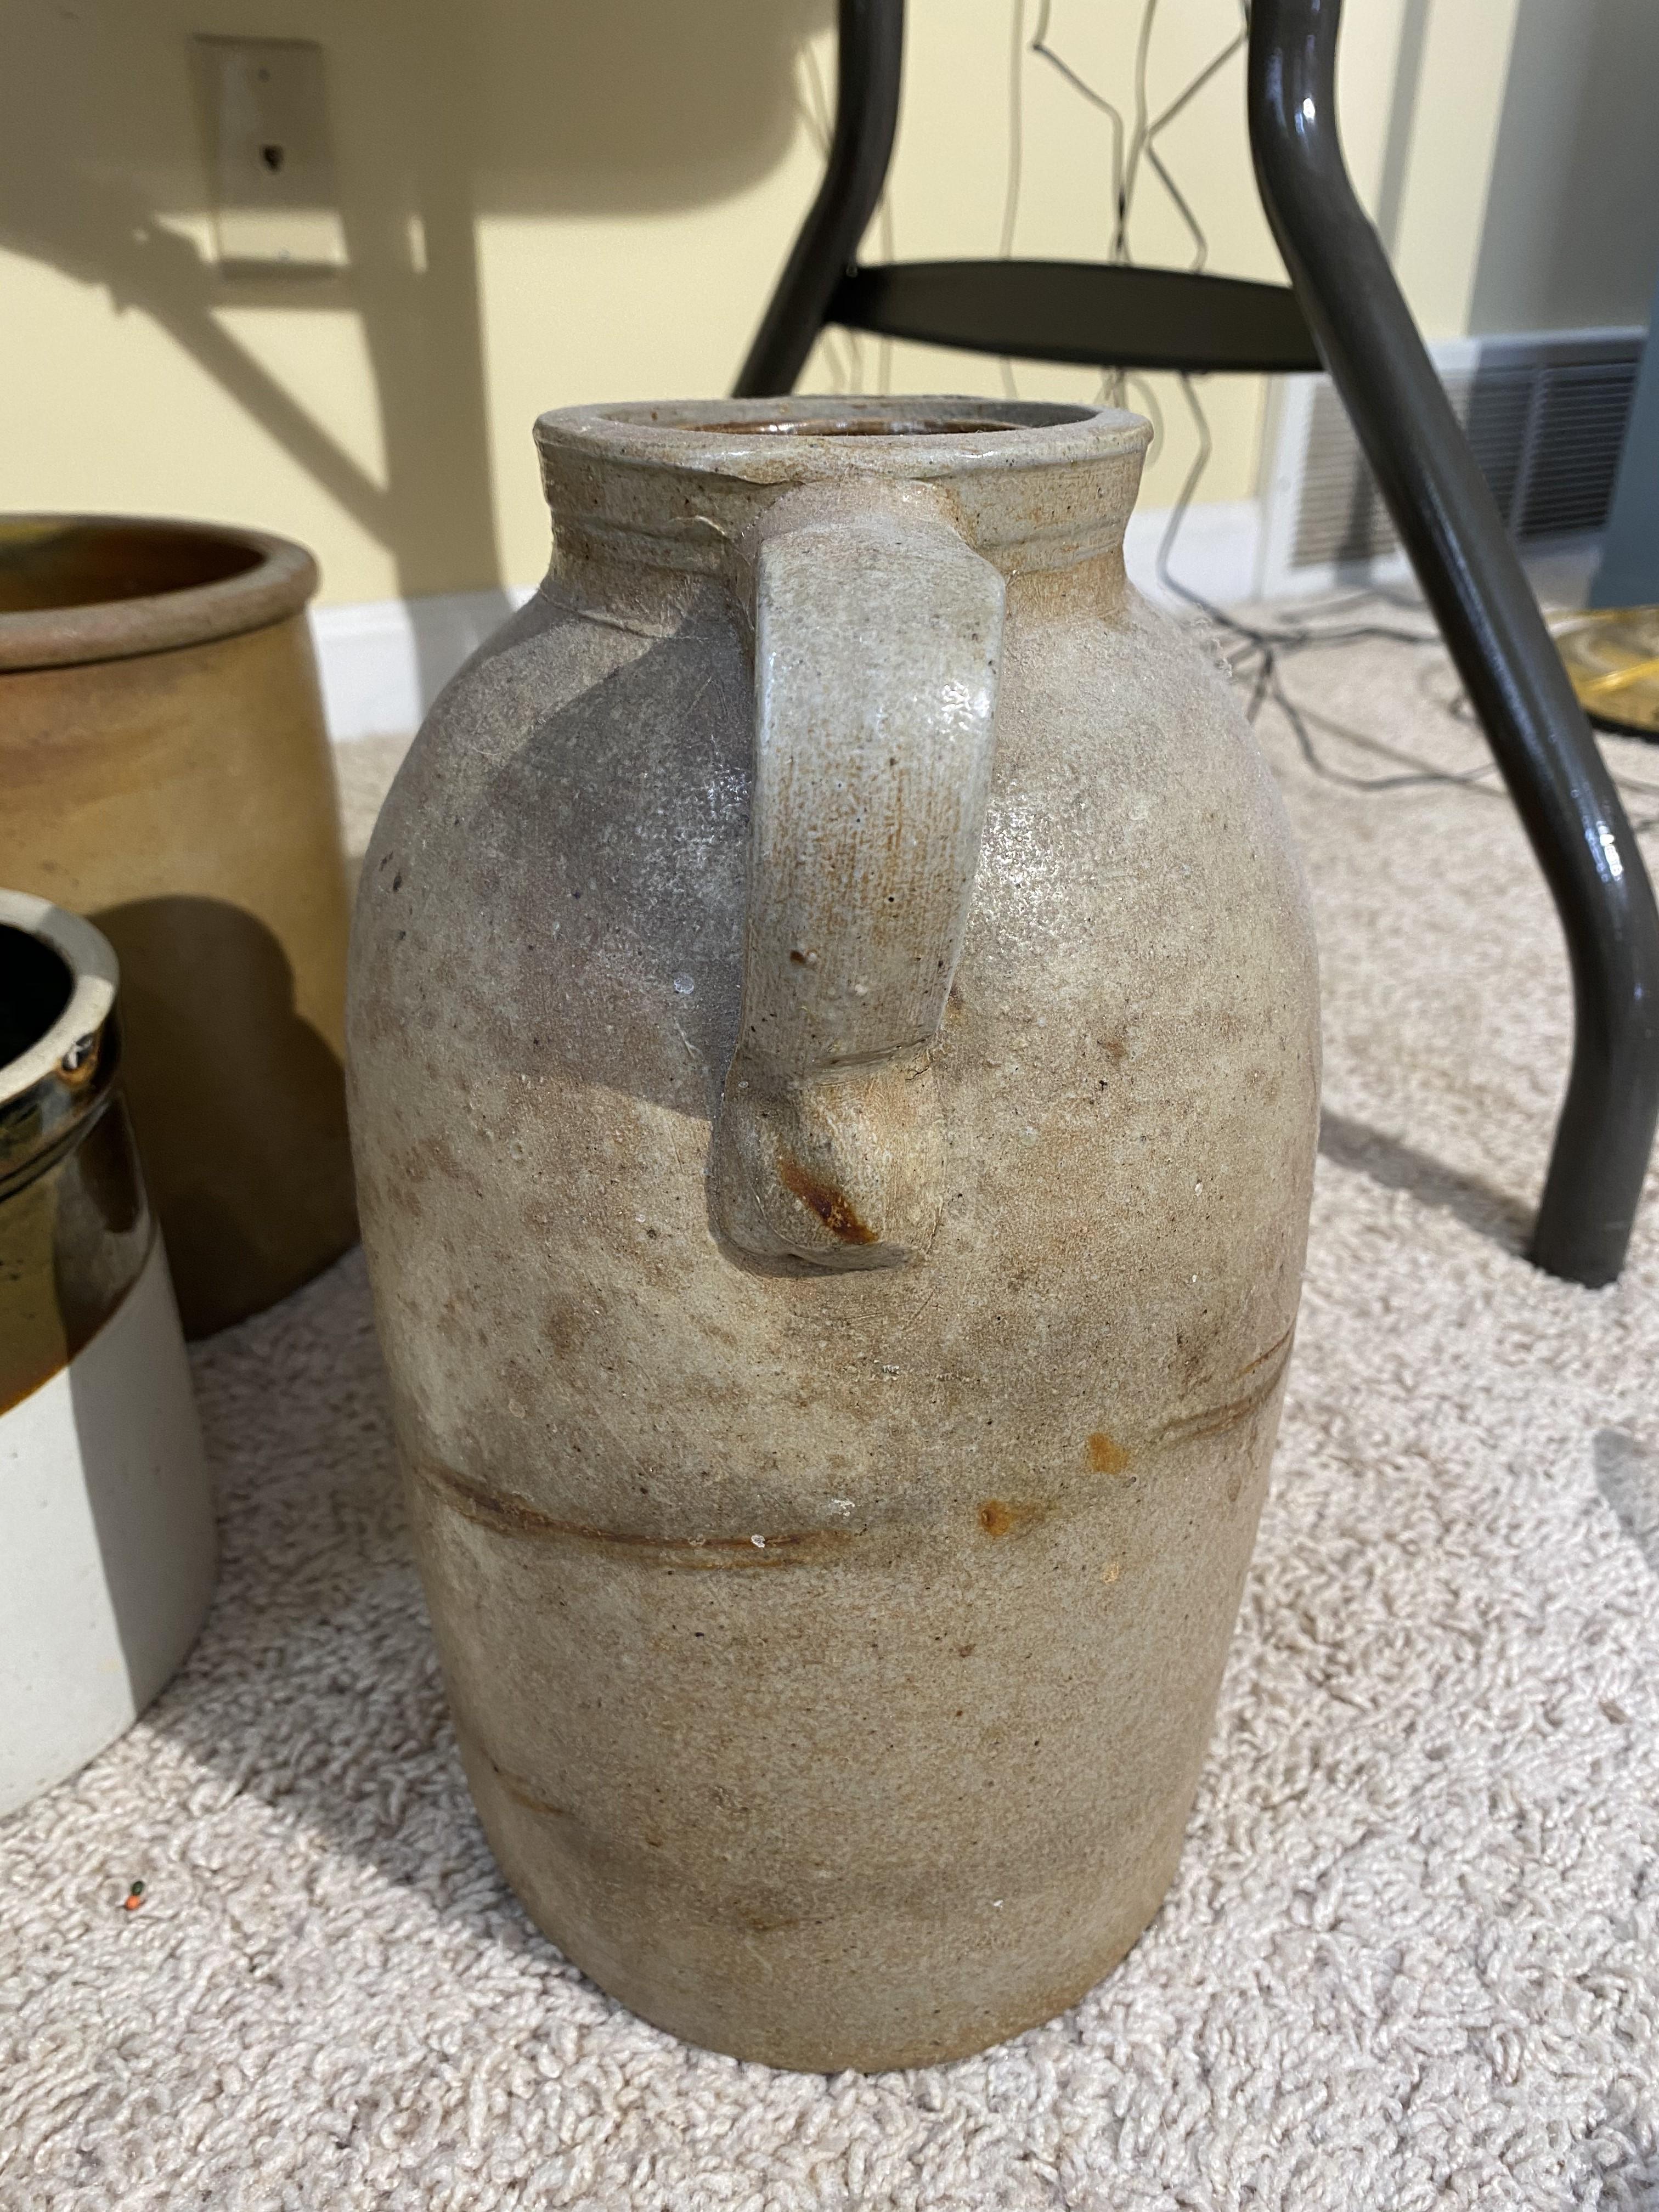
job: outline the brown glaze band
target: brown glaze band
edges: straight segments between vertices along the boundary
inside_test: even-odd
[[[514,1492],[490,1491],[434,1460],[424,1459],[417,1466],[418,1477],[452,1509],[495,1534],[536,1540],[573,1543],[611,1554],[685,1567],[764,1569],[815,1564],[843,1553],[860,1531],[822,1528],[764,1535],[738,1534],[678,1536],[611,1528],[555,1516]]]
[[[86,921],[43,900],[0,890],[0,930],[32,939],[62,962],[68,991],[61,1012],[0,1070],[0,1414],[28,1396],[66,1367],[115,1311],[144,1267],[155,1233],[128,1118],[116,1084],[120,1049],[115,1006],[119,970],[108,942]]]
[[[605,1555],[678,1567],[760,1570],[828,1564],[872,1533],[866,1528],[821,1528],[770,1534],[675,1534],[607,1528],[553,1515],[516,1492],[490,1490],[432,1457],[416,1462],[417,1478],[448,1507],[492,1534],[532,1541],[572,1544]],[[1090,1469],[1096,1474],[1126,1474],[1148,1453],[1217,1436],[1243,1424],[1269,1403],[1284,1376],[1294,1334],[1291,1328],[1234,1378],[1255,1377],[1249,1389],[1232,1400],[1170,1419],[1133,1448],[1115,1443],[1103,1431],[1091,1435],[1085,1446]],[[976,1518],[982,1533],[994,1539],[1030,1528],[1053,1516],[1059,1500],[989,1498],[979,1504]]]

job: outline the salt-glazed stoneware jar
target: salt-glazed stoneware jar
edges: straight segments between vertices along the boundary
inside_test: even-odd
[[[1202,654],[1136,598],[1121,551],[1149,431],[1125,413],[963,401],[811,400],[574,409],[538,425],[556,550],[542,590],[464,669],[434,708],[382,813],[359,891],[348,1016],[349,1093],[362,1219],[424,1577],[470,1785],[494,1850],[535,1921],[609,1992],[686,2039],[785,2067],[885,2069],[963,2054],[1060,2012],[1120,1960],[1155,1913],[1177,1863],[1262,1499],[1297,1311],[1314,1153],[1319,1070],[1315,960],[1304,887],[1278,800],[1240,709]]]
[[[0,890],[0,1815],[79,1768],[123,1732],[166,1685],[193,1644],[209,1607],[216,1570],[215,1508],[166,1255],[150,1210],[121,1091],[117,963],[108,941],[82,918],[33,896]]]

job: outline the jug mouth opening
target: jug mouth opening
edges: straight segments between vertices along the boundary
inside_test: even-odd
[[[599,404],[547,412],[535,425],[545,493],[554,519],[556,562],[578,560],[603,547],[610,557],[685,573],[721,574],[766,506],[794,487],[879,482],[938,484],[953,505],[967,542],[1008,570],[1065,567],[1119,548],[1152,430],[1141,416],[1079,403],[1028,402],[966,395],[779,395],[758,398]]]
[[[624,404],[556,410],[541,418],[538,431],[544,440],[563,430],[610,433],[606,441],[665,447],[706,439],[722,441],[904,441],[1024,440],[1087,425],[1096,432],[1139,428],[1139,417],[1086,404],[928,395],[779,395],[763,398]]]
[[[1017,432],[1024,426],[1004,421],[979,421],[932,417],[878,417],[864,419],[805,420],[782,419],[753,422],[715,423],[706,427],[717,431],[749,434],[829,437],[853,436],[958,435]]]
[[[699,415],[683,422],[665,422],[663,427],[727,437],[844,438],[848,437],[951,437],[1022,434],[1041,424],[1010,419],[1006,410],[983,416],[958,412],[899,413],[889,404],[878,412],[862,414],[770,413],[762,416],[711,420]],[[614,410],[605,419],[632,427],[640,422],[636,415]],[[1079,408],[1064,419],[1086,420],[1093,410]]]

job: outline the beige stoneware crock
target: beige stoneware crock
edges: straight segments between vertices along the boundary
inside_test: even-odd
[[[339,1255],[356,1237],[341,1061],[349,902],[327,735],[306,611],[318,574],[312,556],[294,543],[234,526],[127,517],[0,515],[0,880],[88,915],[111,943],[122,967],[125,1091],[187,1335],[208,1334],[283,1298]]]
[[[971,2051],[1060,2012],[1120,1960],[1154,1914],[1176,1867],[1264,1492],[1298,1302],[1319,1078],[1315,961],[1305,895],[1279,802],[1237,703],[1200,653],[1127,586],[1121,549],[1149,432],[1121,412],[907,398],[566,410],[537,428],[556,544],[542,591],[465,667],[434,708],[381,815],[358,896],[348,1018],[349,1092],[362,1222],[424,1577],[472,1796],[501,1863],[538,1924],[607,1990],[682,2037],[778,2065],[824,2070],[923,2064]]]

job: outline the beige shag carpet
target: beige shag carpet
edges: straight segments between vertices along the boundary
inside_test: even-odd
[[[197,1353],[197,1375],[223,1501],[223,1581],[206,1633],[180,1677],[130,1738],[0,1829],[0,2203],[10,2212],[63,2209],[640,2207],[640,2212],[1185,2208],[1659,2207],[1659,1205],[1652,1197],[1624,1281],[1595,1295],[1539,1276],[1518,1253],[1566,1065],[1568,985],[1553,913],[1507,803],[1492,780],[1357,790],[1338,779],[1474,768],[1484,758],[1437,648],[1366,642],[1296,655],[1285,672],[1322,767],[1311,769],[1281,714],[1261,720],[1314,884],[1325,964],[1328,1109],[1303,1316],[1276,1468],[1209,1761],[1174,1892],[1130,1960],[1073,2013],[969,2063],[873,2079],[787,2075],[682,2046],[617,2008],[532,1930],[498,1875],[470,1812],[406,1542],[360,1259]],[[397,747],[368,740],[342,762],[358,844]],[[1659,751],[1609,744],[1638,813],[1659,812]]]

